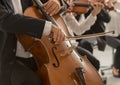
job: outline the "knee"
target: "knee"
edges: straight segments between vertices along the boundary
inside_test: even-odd
[[[95,67],[98,72],[100,68],[100,61],[98,60],[96,60],[96,64]]]
[[[86,49],[92,53],[93,53],[93,49],[90,43],[86,41],[81,41],[78,46],[80,46]]]
[[[91,63],[96,69],[98,71],[100,68],[100,61],[93,56],[87,56],[88,59]]]
[[[42,85],[41,82],[41,80],[39,76],[35,74],[29,73],[28,71],[28,75],[25,71],[25,74],[21,74],[16,72],[17,73],[14,72],[11,76],[11,85]]]

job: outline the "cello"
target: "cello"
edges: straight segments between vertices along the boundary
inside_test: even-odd
[[[78,54],[74,49],[75,47],[70,44],[69,40],[68,40],[60,44],[54,44],[54,42],[50,35],[47,36],[43,35],[41,39],[36,39],[30,36],[21,34],[18,34],[17,37],[19,41],[20,41],[26,51],[28,51],[33,55],[35,60],[37,64],[38,69],[37,73],[40,77],[42,79],[43,85],[104,85],[101,78],[98,73],[95,69],[87,59],[87,58]],[[69,34],[67,31],[67,27],[64,22],[61,16],[60,15],[56,15],[52,17],[48,15],[45,13],[43,8],[38,4],[37,7],[33,6],[28,8],[24,13],[25,16],[28,16],[39,19],[39,18],[42,19],[52,20],[50,21],[54,23],[53,24],[61,26],[61,27],[64,31],[66,35],[70,35]],[[38,3],[37,1],[36,5]],[[94,77],[93,75],[94,73]]]

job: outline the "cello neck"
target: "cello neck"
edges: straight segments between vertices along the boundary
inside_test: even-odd
[[[54,18],[47,14],[42,6],[42,2],[39,0],[33,0],[33,2],[34,2],[41,13],[46,19],[50,21],[55,25],[57,26],[57,24],[54,19]]]

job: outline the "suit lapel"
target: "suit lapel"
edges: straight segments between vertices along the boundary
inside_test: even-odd
[[[14,8],[11,0],[3,0],[4,3],[8,10],[13,10],[14,12]]]

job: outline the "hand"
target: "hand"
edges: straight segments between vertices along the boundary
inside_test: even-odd
[[[109,8],[115,7],[114,6],[114,5],[112,1],[110,0],[106,2],[106,6]]]
[[[68,9],[66,10],[69,14],[69,12],[76,13],[85,13],[89,10],[89,6],[87,7],[74,5],[77,3],[81,3],[81,0],[77,0],[77,2],[72,2],[68,3],[69,5]],[[85,5],[87,4],[86,2]],[[84,5],[84,4],[83,3],[83,5]],[[89,4],[88,3],[88,5],[89,5]]]
[[[61,29],[57,27],[54,25],[52,27],[52,31],[51,31],[53,39],[55,42],[55,44],[59,44],[63,42],[64,40],[65,42],[65,36]]]
[[[95,3],[93,6],[93,8],[92,15],[95,16],[99,13],[104,6],[102,3]]]
[[[43,6],[45,9],[46,13],[50,15],[51,16],[52,16],[58,13],[61,7],[59,2],[57,1],[59,0],[48,0],[47,2],[43,4]]]
[[[68,4],[69,6],[67,10],[65,11],[69,12],[73,12],[74,6],[76,6],[72,3],[74,2],[69,2]]]
[[[72,13],[73,12],[74,4],[71,2],[68,3],[69,7],[63,12],[63,15],[67,15],[65,14]]]

